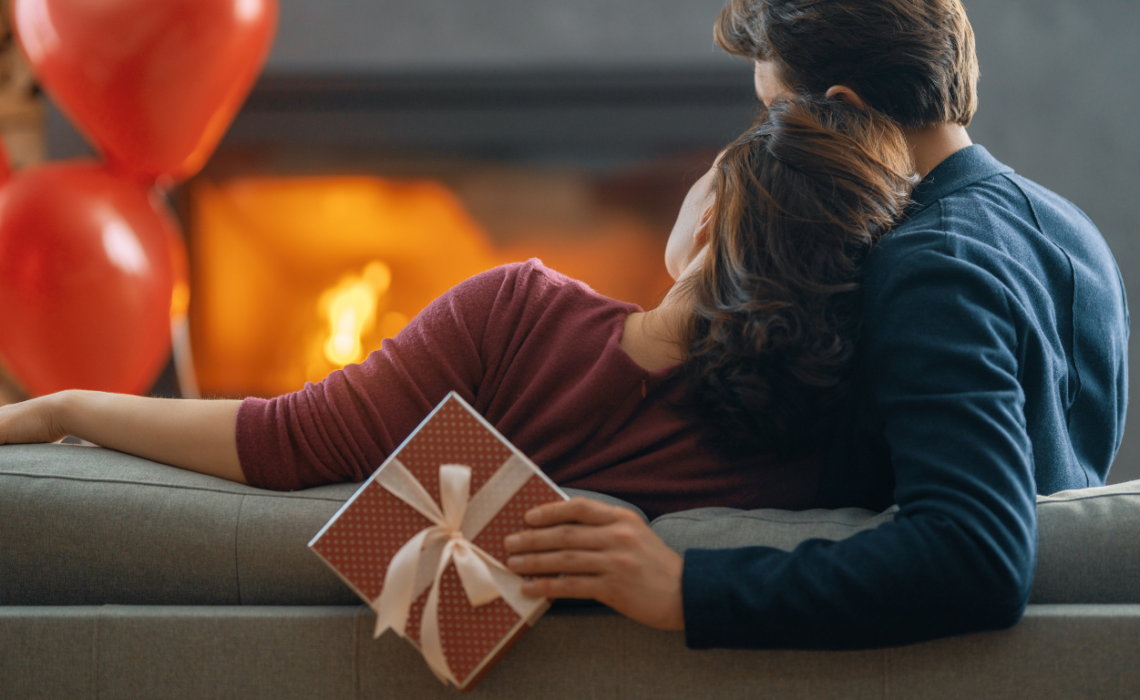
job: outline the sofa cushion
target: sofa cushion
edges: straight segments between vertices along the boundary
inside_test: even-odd
[[[638,507],[623,500],[610,495],[577,489],[567,488],[562,488],[563,492],[568,496],[572,498],[577,497],[582,497],[587,498],[611,505],[618,506],[629,509],[639,515],[644,522],[648,523],[649,519],[643,510]]]
[[[359,485],[343,484],[293,492],[270,492],[189,472],[101,448],[56,445],[0,446],[0,605],[180,604],[185,605],[351,605],[360,601],[306,547],[311,539]],[[1140,603],[1140,481],[1115,486],[1062,493],[1039,499],[1040,551],[1033,603]],[[765,510],[700,509],[658,517],[651,527],[675,550],[761,545],[790,550],[809,538],[838,540],[893,520],[893,510],[879,514],[856,509],[792,512]],[[567,490],[572,495],[584,495],[633,508],[613,497]]]
[[[1086,603],[1140,603],[1140,480],[1105,487],[1067,491],[1038,499],[1039,541],[1038,563],[1031,601],[1035,603],[1063,603],[1077,598]]]
[[[99,448],[64,445],[0,446],[0,605],[182,604],[199,605],[357,604],[359,600],[305,545],[358,487],[354,484],[328,486],[295,493],[269,492]]]
[[[808,539],[840,540],[892,520],[895,508],[881,513],[855,508],[828,510],[786,511],[766,509],[748,511],[726,508],[702,508],[663,515],[654,520],[651,527],[670,547],[681,553],[692,548],[719,549],[746,546],[766,546],[790,551]]]

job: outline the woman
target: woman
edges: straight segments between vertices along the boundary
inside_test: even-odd
[[[0,443],[51,441],[68,435],[165,463],[261,487],[288,489],[366,478],[446,394],[454,389],[561,485],[614,494],[655,515],[702,506],[811,508],[822,469],[818,449],[845,382],[859,328],[857,280],[861,262],[879,235],[892,226],[905,207],[913,170],[903,136],[890,120],[842,101],[797,98],[772,104],[689,191],[669,241],[665,264],[677,283],[659,307],[648,312],[604,297],[534,261],[497,268],[462,283],[437,300],[365,362],[334,373],[322,382],[270,401],[180,401],[69,391],[0,409]]]

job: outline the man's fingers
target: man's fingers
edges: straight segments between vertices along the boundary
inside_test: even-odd
[[[514,573],[524,575],[569,574],[602,574],[605,564],[604,556],[595,552],[576,550],[565,550],[563,551],[516,555],[510,556],[507,561],[507,565]]]
[[[599,527],[576,525],[560,525],[538,530],[528,530],[508,536],[505,541],[505,546],[508,552],[536,552],[556,550],[595,550],[604,548],[608,540],[604,532]]]
[[[594,576],[572,575],[573,576],[535,578],[524,582],[522,592],[526,595],[536,597],[559,598],[596,599],[604,593],[601,579]]]
[[[533,527],[545,527],[566,523],[579,523],[589,525],[604,525],[636,515],[627,509],[602,503],[594,500],[578,497],[569,500],[545,504],[528,511],[525,517],[527,524]]]

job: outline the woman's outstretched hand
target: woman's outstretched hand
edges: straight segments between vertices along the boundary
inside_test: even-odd
[[[0,407],[0,445],[12,444],[55,442],[67,436],[55,415],[54,406],[57,399],[52,395]]]
[[[633,511],[582,498],[567,501],[548,504],[530,510],[526,515],[526,523],[535,529],[507,536],[505,545],[509,554],[508,567],[517,574],[538,577],[524,583],[523,592],[528,595],[555,598],[594,599],[647,626],[665,630],[682,630],[684,626],[681,586],[684,559],[673,551]]]
[[[240,466],[236,443],[236,418],[240,401],[163,399],[87,391],[72,390],[0,408],[0,444],[15,443],[53,442],[70,435],[104,447],[190,470],[244,483],[245,478]]]

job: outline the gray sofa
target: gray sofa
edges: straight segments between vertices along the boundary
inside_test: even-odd
[[[373,615],[306,547],[306,543],[357,487],[345,484],[292,493],[267,492],[171,468],[99,448],[40,445],[0,447],[0,698],[254,698],[445,698],[457,695],[434,678],[415,650],[392,634],[372,640]],[[599,607],[556,607],[535,625],[470,695],[491,698],[981,698],[1140,698],[1140,481],[1111,487],[1058,494],[1039,502],[1040,556],[1030,609],[1012,630],[959,637],[895,649],[849,652],[755,651],[689,651],[682,634],[651,631]],[[811,537],[838,539],[878,525],[893,516],[856,510],[788,512],[706,509],[660,517],[651,525],[674,549],[762,544],[788,549]]]

